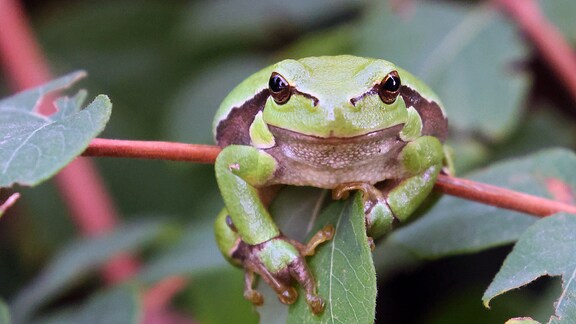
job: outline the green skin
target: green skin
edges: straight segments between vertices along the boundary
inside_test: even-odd
[[[429,194],[445,163],[443,142],[447,132],[447,122],[439,99],[428,87],[409,73],[387,61],[350,56],[333,56],[281,61],[256,73],[237,86],[226,98],[215,115],[214,132],[218,144],[224,147],[215,164],[216,176],[226,208],[219,214],[215,227],[218,244],[226,259],[246,269],[245,297],[257,305],[262,303],[262,296],[253,289],[255,274],[261,276],[276,292],[282,302],[292,304],[298,296],[292,285],[294,280],[304,288],[306,300],[314,313],[321,313],[325,305],[316,292],[316,285],[303,257],[313,254],[316,246],[332,237],[333,229],[329,226],[318,232],[306,246],[283,236],[260,197],[263,188],[277,184],[301,185],[332,189],[334,198],[345,198],[350,190],[362,190],[365,207],[367,234],[375,239],[390,231],[394,223],[407,219]],[[277,103],[268,87],[272,72],[281,75],[290,85],[290,98],[285,102]],[[386,102],[377,92],[392,71],[397,71],[402,86],[398,94]]]

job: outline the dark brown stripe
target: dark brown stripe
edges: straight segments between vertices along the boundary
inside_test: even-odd
[[[419,114],[421,116],[423,124],[422,135],[430,135],[438,138],[443,142],[447,138],[448,132],[448,121],[443,115],[441,108],[435,101],[429,101],[421,96],[418,92],[406,86],[402,86],[400,92],[400,93],[407,107],[413,106]]]
[[[242,105],[231,109],[227,117],[219,122],[216,131],[216,138],[217,144],[221,147],[223,147],[234,144],[241,145],[250,145],[251,141],[250,139],[249,128],[253,121],[257,113],[263,109],[266,101],[269,96],[269,90],[266,88],[257,94],[251,99],[247,101]]]

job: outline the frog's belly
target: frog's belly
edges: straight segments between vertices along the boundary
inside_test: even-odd
[[[397,159],[400,152],[406,143],[397,136],[403,125],[398,125],[387,129],[360,136],[349,138],[320,138],[303,135],[272,127],[271,128],[276,140],[276,147],[267,150],[278,162],[278,169],[270,184],[282,183],[283,184],[302,185],[326,188],[333,188],[342,183],[357,182],[365,182],[373,184],[382,180],[401,177],[404,172]]]

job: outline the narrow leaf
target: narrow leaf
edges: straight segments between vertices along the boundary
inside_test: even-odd
[[[482,299],[487,308],[493,298],[512,289],[518,288],[545,275],[562,277],[563,282],[561,295],[555,304],[555,315],[551,319],[550,323],[572,323],[576,316],[576,215],[566,214],[561,213],[538,221],[532,226],[520,237],[513,250],[507,257],[502,267],[486,291]]]
[[[0,300],[0,324],[10,324],[11,322],[10,314],[9,309],[5,302],[1,299]]]
[[[136,287],[130,286],[121,286],[121,287],[100,293],[92,297],[82,308],[76,317],[74,323],[93,324],[105,323],[108,324],[121,324],[140,323],[141,313],[141,308],[140,299]]]
[[[16,183],[23,185],[35,185],[52,176],[84,151],[91,140],[101,132],[108,121],[111,113],[111,101],[104,95],[100,95],[86,108],[81,110],[82,101],[85,97],[85,93],[81,92],[73,98],[62,98],[56,101],[59,111],[50,116],[44,116],[36,112],[34,108],[40,98],[47,93],[68,86],[82,75],[77,73],[54,81],[44,86],[18,94],[0,102],[0,186],[9,187]]]
[[[103,237],[84,239],[72,243],[55,257],[51,263],[42,271],[40,275],[18,294],[12,304],[13,316],[17,323],[25,322],[37,309],[73,285],[81,276],[97,269],[97,266],[119,253],[132,250],[141,246],[157,236],[162,228],[161,223],[148,221],[148,222],[141,221],[137,224],[121,227],[113,233]]]

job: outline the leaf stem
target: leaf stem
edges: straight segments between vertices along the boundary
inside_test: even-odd
[[[435,190],[443,193],[478,202],[498,207],[517,211],[541,217],[548,216],[561,211],[576,214],[576,206],[540,197],[530,195],[495,186],[460,178],[441,175],[436,182]],[[207,145],[189,144],[170,142],[143,141],[103,139],[99,138],[94,140],[83,154],[84,156],[153,159],[202,163],[213,163],[221,150],[218,146]]]

